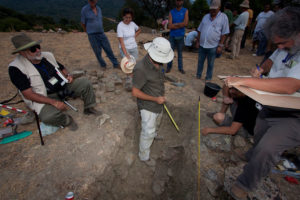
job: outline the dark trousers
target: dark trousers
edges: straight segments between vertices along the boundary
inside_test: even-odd
[[[102,57],[102,47],[103,49],[107,55],[107,56],[113,64],[114,67],[118,67],[118,62],[115,56],[114,55],[112,50],[108,39],[104,33],[97,33],[93,34],[88,34],[88,38],[95,54],[99,63],[100,63],[101,67],[106,67],[106,63]]]
[[[238,185],[247,191],[254,190],[261,179],[267,176],[273,167],[277,164],[280,159],[280,155],[286,150],[293,148],[300,145],[300,118],[264,118],[258,117],[256,121],[254,140],[254,146],[247,152],[246,157],[249,162],[245,165],[243,173],[238,177],[237,181]]]
[[[244,48],[245,46],[245,44],[249,30],[249,28],[247,25],[246,28],[245,28],[241,43],[241,47],[239,48]]]
[[[183,51],[184,41],[184,37],[182,36],[183,37],[178,37],[170,36],[169,39],[172,49],[175,50],[175,48],[177,49],[178,57],[178,70],[183,70],[182,52]],[[172,65],[173,61],[171,61],[171,62],[167,64],[167,68],[170,69],[172,68]]]

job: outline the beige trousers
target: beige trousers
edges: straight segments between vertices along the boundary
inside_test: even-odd
[[[244,30],[235,30],[232,40],[232,58],[235,58],[239,56],[241,42],[244,32]]]

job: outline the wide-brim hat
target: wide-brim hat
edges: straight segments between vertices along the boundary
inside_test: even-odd
[[[248,0],[244,0],[240,5],[240,7],[249,8],[250,8],[249,3],[249,1]]]
[[[170,42],[166,39],[162,37],[156,37],[152,42],[146,43],[144,45],[145,50],[146,50],[151,58],[152,59],[157,62],[160,63],[168,63],[173,60],[174,56],[174,53],[171,47]]]
[[[219,0],[213,0],[211,3],[209,8],[212,9],[219,9],[221,6],[221,1]]]
[[[14,54],[29,48],[41,43],[42,42],[41,40],[35,41],[33,41],[30,37],[23,33],[18,35],[17,35],[13,37],[12,38],[11,40],[16,49],[11,53]]]
[[[121,63],[120,65],[123,72],[127,74],[133,73],[132,72],[136,64],[136,62],[135,58],[131,55],[130,54],[130,58],[129,60],[126,56],[122,58]]]

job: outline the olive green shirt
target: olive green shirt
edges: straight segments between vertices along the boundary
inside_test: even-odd
[[[148,95],[156,97],[163,96],[165,91],[164,84],[164,75],[162,71],[162,66],[160,66],[158,70],[151,61],[149,55],[147,54],[144,58],[137,63],[133,71],[133,87],[134,87],[140,90],[144,93]],[[163,108],[164,107],[160,104],[155,103],[157,102],[146,100],[144,100],[137,98],[137,103],[139,111],[140,110],[144,109],[155,113],[161,113]]]
[[[231,11],[232,10],[224,10],[224,12],[227,16],[229,24],[230,26],[233,22],[233,15]]]

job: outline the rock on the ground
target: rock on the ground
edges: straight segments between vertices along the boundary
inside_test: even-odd
[[[110,119],[110,116],[106,114],[102,114],[102,115],[96,118],[96,122],[98,123],[98,128],[99,128],[108,120],[106,119]]]
[[[219,186],[215,181],[211,181],[211,180],[205,178],[204,181],[207,188],[209,192],[213,197],[217,197],[218,195],[218,190]]]
[[[114,80],[110,80],[112,79],[108,80],[105,84],[105,87],[107,92],[113,92],[115,89],[115,84]]]
[[[238,135],[234,136],[234,142],[233,142],[235,147],[242,147],[246,146],[246,144],[245,139],[241,136]]]
[[[203,141],[208,148],[216,150],[221,150],[227,152],[231,151],[231,145],[232,141],[231,140],[231,136],[223,135],[212,134],[205,137],[202,138],[204,138]]]

